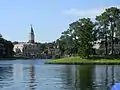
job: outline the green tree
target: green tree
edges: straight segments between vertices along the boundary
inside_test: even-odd
[[[108,35],[109,33],[110,38],[111,36],[112,48],[111,46],[112,50],[112,56],[114,53],[114,35],[116,32],[116,35],[120,35],[120,30],[118,29],[120,29],[118,24],[120,24],[119,21],[120,23],[120,9],[119,9],[115,7],[112,7],[107,9],[106,8],[105,12],[104,12],[99,16],[96,17],[96,19],[99,23],[100,25],[101,23],[101,28],[102,26],[105,32],[104,33],[105,37],[107,33]]]
[[[92,49],[93,44],[92,46],[93,40],[93,34],[92,36],[94,24],[93,23],[90,19],[90,18],[85,19],[87,18],[82,18],[84,19],[80,19],[76,22],[78,22],[78,27],[77,25],[78,29],[77,27],[76,31],[78,35],[76,36],[78,36],[79,44],[80,44],[79,47],[79,52],[80,56],[84,57],[89,58],[90,52]]]
[[[98,32],[97,33],[99,36],[100,37],[96,39],[103,39],[101,40],[105,39],[105,46],[106,50],[105,51],[107,56],[108,49],[107,46],[108,48],[108,43],[107,39],[110,32],[110,30],[108,28],[109,24],[107,23],[108,21],[106,17],[106,13],[102,14],[101,15],[96,17],[97,22],[97,26],[96,24]]]
[[[93,29],[94,25],[92,21],[88,18],[87,19],[85,18],[81,19],[78,19],[80,20],[74,22],[69,25],[69,29],[63,32],[62,33],[61,37],[58,39],[60,48],[62,52],[63,53],[69,55],[74,54],[72,55],[76,54],[80,53],[78,54],[82,56],[82,57],[86,57],[88,58],[90,54],[90,52],[92,49],[93,38],[92,33],[93,35]]]
[[[70,54],[71,50],[71,44],[70,46],[71,43],[70,38],[71,37],[65,34],[61,35],[61,37],[59,39],[59,48],[61,52],[61,54],[63,57],[66,53],[67,55]]]
[[[1,37],[0,40],[0,44],[2,47],[1,48],[0,57],[12,57],[13,55],[13,47],[14,47],[12,42],[11,41],[7,41],[7,40]]]
[[[59,47],[60,52],[60,56],[64,56],[65,48],[65,44],[64,40],[58,39],[57,38],[56,42]]]
[[[0,38],[2,38],[2,35],[0,33]]]
[[[58,39],[60,47],[60,49],[62,52],[63,53],[69,55],[76,55],[78,52],[78,45],[79,47],[77,32],[76,31],[78,23],[76,22],[72,22],[74,23],[69,24],[69,27],[66,31],[62,32],[62,34],[60,38]]]

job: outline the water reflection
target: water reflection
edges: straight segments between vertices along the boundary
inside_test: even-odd
[[[24,75],[23,77],[24,73],[23,71],[24,67],[22,64],[14,64],[13,67],[13,74],[14,82],[18,84],[22,83],[22,82],[24,78],[23,79]]]
[[[119,70],[120,66],[118,65],[96,65],[95,68],[93,75],[93,86],[96,86],[94,88],[97,90],[110,90],[111,86],[117,82],[120,82],[120,76],[119,78],[120,74],[120,71]]]
[[[28,74],[29,79],[29,83],[28,84],[29,90],[35,90],[36,89],[36,85],[37,85],[35,82],[35,69],[33,65],[30,65],[29,68],[29,76]]]
[[[11,81],[13,80],[12,76],[13,78],[13,70],[12,72],[13,68],[12,65],[6,65],[8,66],[2,65],[0,65],[0,88],[6,87],[11,85],[13,83]]]
[[[92,78],[92,76],[94,67],[90,65],[86,66],[88,65],[77,65],[76,68],[76,73],[75,71],[76,77],[76,89],[79,90],[94,90],[92,87],[92,81],[93,83]]]
[[[111,65],[106,65],[105,68],[105,78],[104,83],[105,81],[105,86],[104,86],[106,89],[107,90],[113,85],[114,85],[115,81],[115,77],[114,72],[115,74],[114,69],[117,68],[113,65],[109,66]],[[111,77],[111,82],[110,80]],[[103,82],[102,84],[104,84]],[[110,69],[112,70],[109,70]],[[110,75],[110,73],[111,73],[111,74]]]
[[[0,79],[1,81],[9,79],[8,78],[8,77],[12,77],[12,73],[13,75],[12,71],[13,67],[12,69],[12,65],[7,66],[9,67],[0,67]]]
[[[108,66],[104,67],[106,68],[105,71],[105,86],[109,86],[108,85]],[[107,88],[107,90],[108,90],[108,87]]]
[[[13,63],[13,64],[0,64],[0,90],[50,90],[48,89],[53,90],[110,90],[111,86],[116,83],[120,82],[120,69],[119,71],[120,65],[43,65],[43,64],[41,65],[29,63],[29,61],[25,61],[28,63],[26,64],[21,63],[23,64],[16,63],[18,64]],[[10,62],[12,63],[12,61]]]
[[[60,90],[94,90],[93,85],[92,87],[93,84],[92,77],[94,69],[94,66],[90,65],[75,65],[77,66],[70,65],[66,65],[64,68],[64,70],[62,72],[63,77],[61,78],[63,83],[64,83],[63,87],[64,88]]]
[[[75,75],[76,79],[75,88],[78,90],[110,90],[111,86],[118,82],[120,82],[120,69],[119,71],[120,66],[114,65],[93,65],[95,66],[91,65],[76,65],[75,73],[76,77]]]
[[[115,81],[114,76],[114,67],[113,64],[111,69],[112,75],[112,83],[110,84],[114,85]]]
[[[64,71],[63,69],[62,72],[64,76],[61,78],[64,85],[63,86],[64,89],[67,90],[74,90],[75,86],[74,88],[75,78],[75,72],[74,74],[75,70],[75,67],[72,65],[67,65],[64,67]]]

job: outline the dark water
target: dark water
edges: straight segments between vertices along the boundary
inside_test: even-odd
[[[46,60],[21,60],[11,61],[7,60],[9,61],[0,61],[0,90],[110,90],[110,88],[115,82],[119,82],[120,80],[120,66],[116,65],[113,66],[109,65],[110,66],[104,65],[93,65],[95,66],[89,65],[45,65],[44,62]]]

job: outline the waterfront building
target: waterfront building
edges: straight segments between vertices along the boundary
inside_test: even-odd
[[[29,38],[28,42],[19,42],[19,43],[14,45],[13,51],[14,51],[16,56],[21,56],[26,57],[30,58],[28,57],[37,57],[38,55],[38,47],[36,43],[35,42],[35,38],[34,31],[32,26],[31,24],[31,29],[29,34]]]

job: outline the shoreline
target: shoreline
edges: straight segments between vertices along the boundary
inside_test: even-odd
[[[68,58],[64,58],[58,59],[47,61],[46,60],[45,64],[57,64],[70,65],[120,65],[120,59],[82,59],[78,57],[72,57]]]
[[[19,59],[28,60],[28,59],[32,59],[35,60],[35,59],[47,59],[47,58],[24,58],[24,57],[9,57],[9,58],[6,57],[6,58],[0,58],[0,60],[19,60]],[[49,59],[49,58],[48,59]]]
[[[82,62],[78,63],[74,62],[76,63],[60,63],[62,62],[58,63],[60,62],[56,63],[51,63],[53,62],[49,63],[51,62],[45,62],[45,64],[49,64],[58,65],[120,65],[120,61],[119,63],[117,62],[107,63],[109,62],[97,63],[94,62],[90,63],[89,62],[87,63]]]
[[[24,59],[31,59],[29,58],[17,57],[8,57],[4,58],[0,58],[0,60],[11,60]]]

